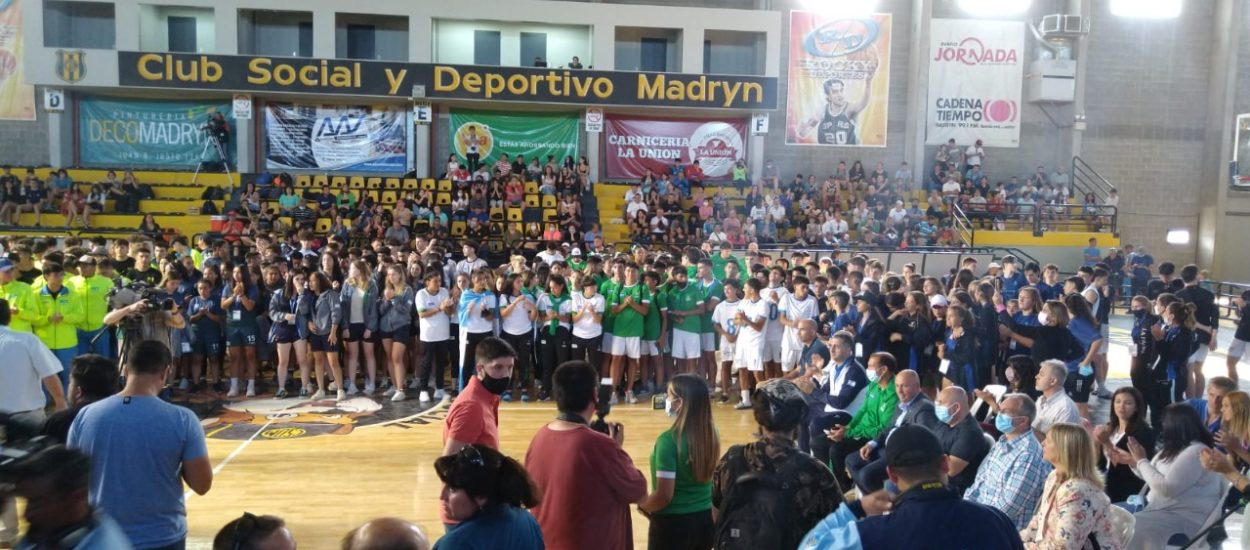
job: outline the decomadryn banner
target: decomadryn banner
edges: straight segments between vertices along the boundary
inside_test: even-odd
[[[403,109],[389,109],[384,107],[269,103],[265,106],[266,168],[270,170],[296,169],[307,170],[372,172],[406,172],[408,111]]]
[[[102,166],[193,167],[203,160],[216,161],[218,156],[214,149],[204,147],[209,135],[203,129],[213,111],[225,114],[228,128],[233,131],[235,127],[229,101],[214,102],[196,101],[151,101],[87,96],[78,99],[78,150],[80,163],[89,166]],[[226,146],[227,155],[232,155],[235,140],[231,139]]]
[[[0,0],[0,119],[9,120],[35,120],[36,114],[34,87],[24,82],[22,7],[21,0]]]
[[[527,163],[536,158],[545,164],[547,156],[553,156],[558,164],[568,156],[577,157],[579,138],[579,121],[577,113],[507,113],[467,110],[452,110],[450,114],[449,135],[452,150],[461,163],[467,163],[467,154],[477,153],[481,163],[491,165],[506,153],[513,162],[519,154],[524,156]]]
[[[1024,22],[950,19],[933,19],[931,26],[926,145],[942,144],[953,138],[959,144],[967,146],[980,139],[986,147],[1019,147],[1019,142],[1025,32]]]
[[[698,159],[706,180],[729,179],[735,161],[746,159],[747,119],[665,119],[608,115],[603,134],[606,178],[635,179],[645,176],[648,169],[657,176],[669,171],[676,159],[687,165]]]
[[[837,18],[804,11],[791,11],[787,98],[786,144],[803,145],[882,147],[886,146],[892,17],[888,13],[859,18]]]

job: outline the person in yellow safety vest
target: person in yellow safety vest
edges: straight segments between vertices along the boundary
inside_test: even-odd
[[[8,258],[0,258],[0,298],[8,301],[12,317],[9,327],[12,330],[19,332],[33,333],[33,324],[39,317],[38,309],[33,290],[30,286],[16,279],[18,274],[14,262]]]
[[[34,324],[36,335],[43,341],[62,364],[62,374],[63,382],[68,388],[68,374],[71,362],[77,354],[78,346],[77,326],[83,322],[84,317],[82,305],[77,295],[64,285],[64,269],[59,263],[45,262],[43,268],[43,275],[46,283],[34,292],[39,318]]]
[[[83,320],[78,326],[78,354],[92,353],[112,358],[111,339],[101,332],[105,330],[103,319],[108,312],[108,294],[114,287],[114,281],[97,273],[95,256],[83,255],[78,260],[79,274],[68,279],[65,283],[78,298],[83,308]]]

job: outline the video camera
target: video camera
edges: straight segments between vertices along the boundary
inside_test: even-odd
[[[224,117],[219,116],[219,112],[210,116],[208,120],[200,129],[212,136],[215,140],[224,145],[229,141],[229,129]]]
[[[176,308],[176,303],[170,294],[161,289],[140,281],[135,281],[127,285],[115,287],[107,295],[110,310],[116,310],[128,307],[140,301],[146,301],[149,310],[160,311],[171,311]]]
[[[606,418],[610,412],[611,408],[612,388],[612,382],[611,378],[601,379],[596,410],[596,418],[588,425],[591,429],[609,436],[611,435]]]

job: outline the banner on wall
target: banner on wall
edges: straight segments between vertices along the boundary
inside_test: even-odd
[[[837,18],[804,11],[791,11],[786,124],[786,144],[791,145],[882,147],[886,144],[892,15],[877,14],[862,18]]]
[[[607,116],[604,137],[604,156],[606,160],[606,178],[634,179],[644,177],[649,169],[656,175],[669,171],[675,159],[680,159],[684,165],[698,159],[706,180],[729,179],[735,161],[746,159],[747,119],[712,120],[708,119],[663,119],[636,117]]]
[[[22,15],[21,0],[1,0],[0,5],[0,119],[9,120],[36,120],[36,103],[34,86],[25,84],[24,78]]]
[[[407,110],[360,106],[290,104],[270,104],[265,107],[266,168],[270,170],[298,169],[307,170],[402,173],[406,171],[407,131]]]
[[[926,145],[942,144],[953,138],[958,144],[967,145],[980,139],[986,147],[1018,147],[1019,143],[1025,33],[1024,22],[944,19],[933,19],[931,27]]]
[[[236,128],[229,102],[155,101],[104,98],[87,96],[78,100],[79,124],[78,140],[80,162],[84,165],[111,166],[184,167],[195,166],[203,160],[218,160],[211,147],[205,154],[206,133],[202,130],[212,112],[222,112],[230,129]],[[234,149],[233,139],[226,149],[229,155]]]
[[[466,155],[475,150],[484,164],[491,165],[506,153],[512,161],[519,155],[524,155],[527,163],[536,158],[544,163],[549,154],[559,163],[567,156],[577,157],[579,138],[579,121],[577,113],[505,113],[469,110],[452,110],[450,114],[449,135],[451,150],[461,162],[467,164]]]

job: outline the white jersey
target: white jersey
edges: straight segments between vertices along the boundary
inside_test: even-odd
[[[446,312],[440,310],[439,313],[426,317],[419,317],[418,322],[420,341],[425,342],[438,342],[450,339],[450,319]],[[418,313],[439,309],[443,302],[448,299],[448,292],[446,288],[440,288],[436,294],[430,294],[427,288],[423,288],[416,293],[415,300],[415,306]]]
[[[783,335],[783,327],[778,320],[781,310],[781,306],[789,295],[789,291],[783,286],[777,287],[767,287],[760,291],[760,296],[766,304],[766,316],[768,320],[765,327],[764,335],[767,341],[776,342],[780,341]],[[777,293],[776,300],[773,299],[773,292]]]
[[[471,309],[460,329],[468,333],[485,333],[494,331],[494,324],[493,320],[483,317],[483,312],[496,312],[497,299],[494,294],[489,293],[475,304],[469,306]]]
[[[549,293],[544,292],[539,297],[537,305],[540,314],[539,319],[539,330],[548,326],[548,322],[542,321],[548,313],[552,311],[552,302]],[[570,314],[572,310],[572,300],[566,300],[555,313],[558,315]],[[565,328],[571,328],[571,323],[561,320],[558,325]]]
[[[794,294],[787,294],[781,302],[780,309],[789,320],[796,322],[805,319],[815,320],[819,313],[818,301],[809,293],[803,300],[797,299]],[[789,351],[801,351],[803,346],[798,337],[798,328],[788,326],[783,329],[782,349]]]
[[[593,315],[583,314],[573,325],[572,336],[583,339],[590,339],[600,336],[603,332],[602,322],[595,322]],[[590,310],[601,316],[605,312],[606,303],[602,295],[597,294],[587,299],[581,292],[573,295],[570,301],[570,313],[578,312],[589,306]]]
[[[730,302],[726,301],[718,304],[714,309],[711,319],[714,324],[718,326],[728,334],[738,334],[738,328],[733,322],[736,315],[739,310],[739,304],[743,303],[739,301]],[[720,342],[721,350],[731,356],[735,346],[735,342],[731,342],[725,338],[721,338]]]
[[[758,331],[748,325],[738,327],[739,336],[736,344],[738,349],[753,350],[757,354],[762,350],[764,342],[764,332]],[[756,322],[767,318],[769,310],[769,303],[762,298],[754,302],[747,300],[738,301],[738,307],[750,322]]]
[[[536,304],[529,298],[523,295],[518,297],[500,296],[500,310],[502,319],[500,325],[502,332],[515,336],[522,336],[532,334],[534,322],[530,320],[530,313],[536,310]],[[509,305],[517,301],[521,302],[512,309],[510,314],[502,316],[502,310]]]

